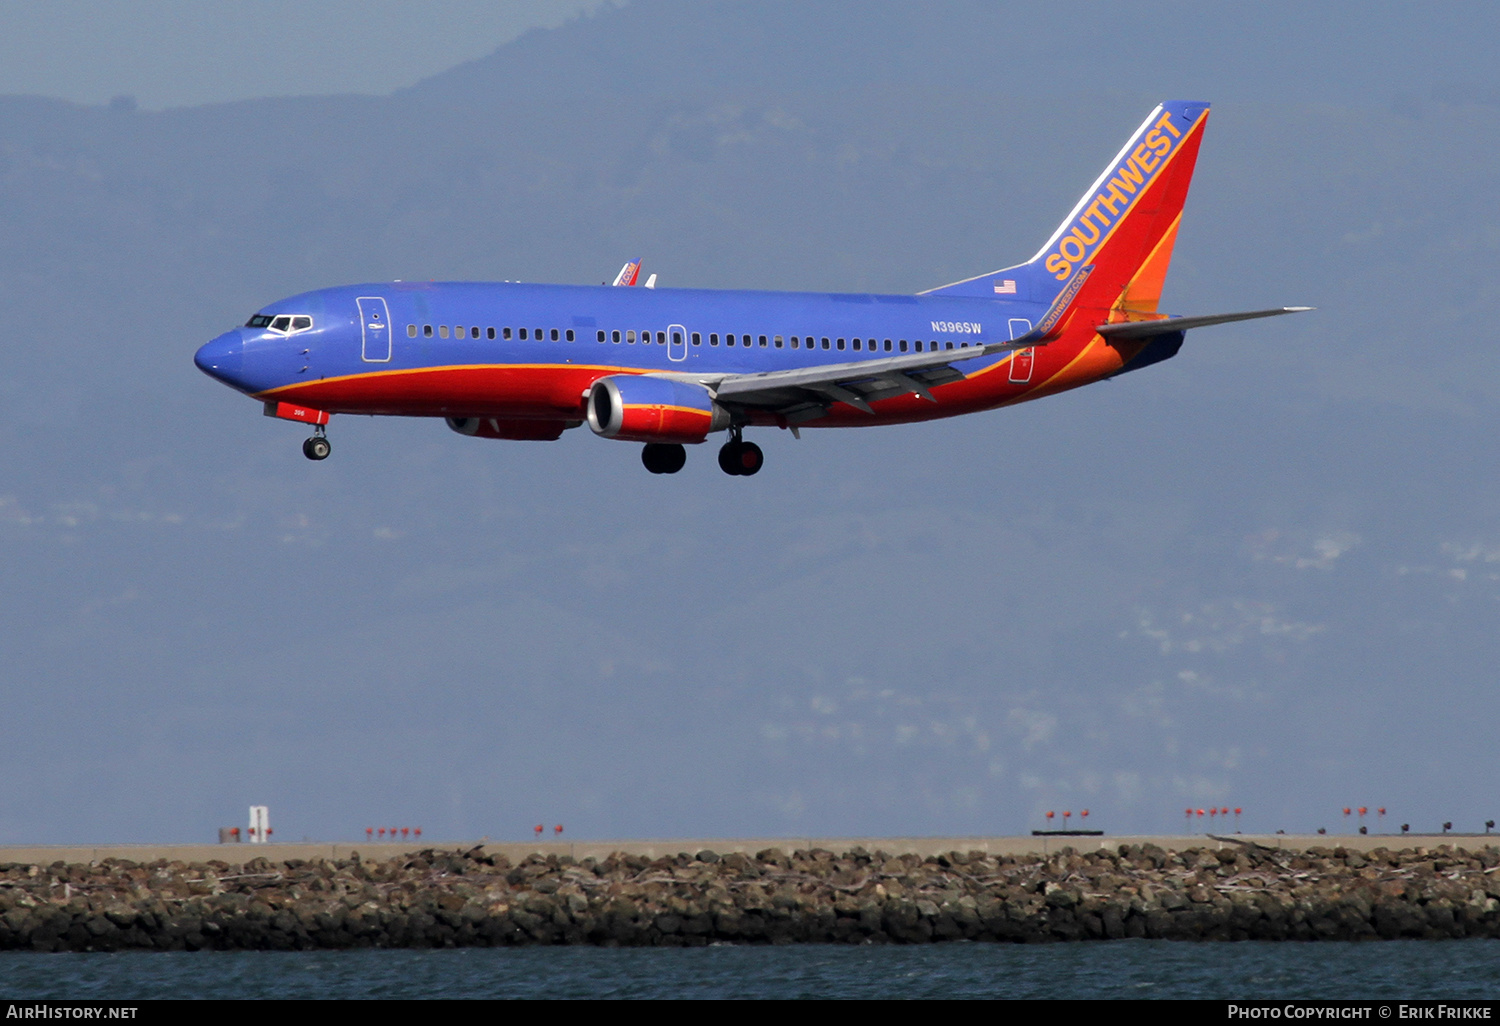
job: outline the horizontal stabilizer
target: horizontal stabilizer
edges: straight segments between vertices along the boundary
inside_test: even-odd
[[[1124,322],[1101,325],[1096,329],[1099,335],[1111,340],[1133,341],[1217,324],[1262,318],[1312,310],[1312,307],[1284,307],[1265,310],[1190,317],[1175,317],[1159,320]]]

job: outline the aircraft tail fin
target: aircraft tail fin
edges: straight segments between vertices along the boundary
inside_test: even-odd
[[[926,294],[1021,300],[1047,304],[1052,328],[1059,331],[1075,308],[1109,312],[1100,321],[1154,320],[1208,113],[1207,103],[1171,101],[1156,107],[1033,258],[1026,263],[930,290]]]

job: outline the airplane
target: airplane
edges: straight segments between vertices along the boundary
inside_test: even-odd
[[[266,415],[313,426],[303,454],[318,461],[331,454],[326,428],[333,414],[441,417],[459,434],[485,439],[552,440],[585,423],[602,438],[642,444],[641,461],[652,474],[676,474],[686,462],[686,448],[726,431],[718,464],[730,476],[754,476],[765,463],[762,448],[743,437],[747,428],[838,428],[906,423],[967,414],[1028,401],[1147,367],[1176,355],[1189,329],[1310,309],[1289,307],[1202,316],[1168,316],[1157,309],[1208,114],[1208,103],[1170,101],[1155,108],[1031,260],[912,295],[706,290],[645,287],[397,281],[322,289],[272,304],[198,349],[194,361],[204,372],[261,402]],[[631,261],[614,285],[634,284],[640,261]]]

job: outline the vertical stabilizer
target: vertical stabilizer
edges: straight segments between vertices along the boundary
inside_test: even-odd
[[[1070,311],[1084,307],[1103,312],[1099,320],[1120,321],[1154,318],[1156,312],[1209,108],[1207,103],[1174,101],[1156,107],[1033,258],[1029,262],[931,290],[927,293],[989,299],[1010,298],[1048,304],[1055,311],[1054,323],[1065,324]]]

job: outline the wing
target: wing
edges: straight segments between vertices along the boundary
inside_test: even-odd
[[[842,402],[868,413],[871,402],[911,393],[934,402],[930,388],[961,379],[966,375],[954,365],[981,357],[994,355],[1036,344],[1030,337],[1013,341],[844,363],[761,373],[709,375],[680,375],[709,387],[722,404],[774,411],[794,424],[822,417],[833,402]]]
[[[617,287],[622,286],[628,287],[636,284],[641,262],[639,258],[625,263],[615,278],[612,284]]]

